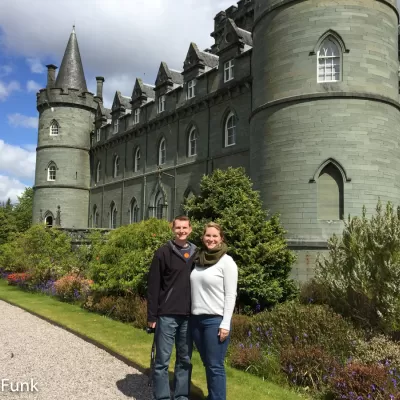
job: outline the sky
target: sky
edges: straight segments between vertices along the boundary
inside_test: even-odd
[[[46,85],[47,71],[45,65],[52,64],[59,66],[73,25],[76,31],[89,91],[96,93],[95,76],[105,76],[104,99],[106,106],[110,106],[116,90],[130,97],[136,77],[142,78],[144,82],[154,84],[160,61],[165,61],[170,68],[181,70],[190,42],[195,42],[201,50],[214,44],[210,34],[213,30],[214,15],[234,4],[237,0],[7,0],[0,0],[0,202],[10,198],[15,202],[26,186],[34,186],[35,152],[37,137],[38,115],[36,108],[36,92]]]
[[[214,18],[218,12],[236,4],[235,0],[5,0],[0,0],[0,203],[10,197],[14,203],[26,186],[33,186],[36,154],[38,115],[36,108],[36,92],[47,85],[47,64],[60,65],[73,25],[76,32],[89,92],[96,92],[95,76],[105,76],[104,93],[105,105],[110,107],[116,90],[130,97],[136,77],[142,78],[144,82],[154,84],[160,61],[165,61],[170,68],[181,70],[190,42],[195,42],[202,50],[214,44],[210,34],[213,30]]]

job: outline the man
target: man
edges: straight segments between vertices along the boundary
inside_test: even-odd
[[[150,268],[148,280],[148,326],[155,329],[156,355],[153,379],[153,392],[155,400],[170,400],[170,394],[168,369],[174,342],[176,347],[176,357],[174,383],[174,400],[187,400],[189,396],[190,386],[192,341],[188,324],[190,312],[190,275],[196,246],[186,240],[192,231],[189,218],[185,216],[180,216],[175,218],[172,224],[172,229],[174,233],[174,239],[168,242],[156,251]]]

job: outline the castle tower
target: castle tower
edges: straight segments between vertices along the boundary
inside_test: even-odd
[[[255,14],[252,61],[253,83],[252,113],[250,119],[251,175],[266,207],[273,213],[280,213],[282,222],[288,233],[289,245],[298,251],[297,279],[303,280],[312,269],[313,258],[317,251],[326,248],[326,240],[334,233],[342,233],[343,221],[349,215],[360,215],[364,204],[372,214],[379,198],[384,202],[389,201],[399,205],[400,195],[400,126],[398,68],[398,38],[397,29],[399,18],[395,0],[255,0]]]
[[[97,104],[92,93],[88,93],[75,30],[73,30],[70,36],[57,78],[55,80],[55,71],[57,67],[48,64],[48,74],[47,87],[40,90],[37,96],[37,109],[39,113],[39,125],[34,192],[33,223],[44,222],[50,225],[72,228],[86,228],[88,223],[89,192],[90,184],[90,134],[93,129],[94,116]]]

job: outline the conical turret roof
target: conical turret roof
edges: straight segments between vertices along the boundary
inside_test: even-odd
[[[55,88],[72,89],[78,89],[82,91],[87,91],[87,87],[83,68],[81,59],[76,35],[74,27],[70,36],[64,55],[55,84]]]

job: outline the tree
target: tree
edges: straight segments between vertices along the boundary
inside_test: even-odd
[[[27,187],[24,191],[21,196],[18,196],[18,203],[14,206],[13,211],[16,223],[17,228],[19,232],[23,232],[27,230],[32,224],[33,195],[33,188]]]
[[[0,206],[0,245],[7,242],[9,239],[11,234],[16,232],[17,228],[15,218],[13,214],[13,209],[10,198],[7,202],[3,202]]]
[[[292,297],[297,291],[294,282],[289,277],[291,267],[295,260],[294,254],[288,250],[286,241],[284,236],[285,232],[280,224],[279,216],[275,215],[268,219],[268,214],[262,207],[262,203],[258,192],[253,190],[251,181],[246,175],[243,168],[229,168],[227,171],[217,170],[210,175],[203,177],[200,184],[200,194],[189,199],[184,207],[194,224],[194,233],[192,237],[200,237],[205,223],[211,220],[221,224],[224,230],[229,249],[229,253],[237,263],[239,269],[238,298],[239,306],[254,309],[258,304],[261,309],[268,307]]]
[[[348,218],[341,237],[334,235],[329,241],[329,257],[317,260],[316,280],[325,290],[330,305],[337,311],[353,319],[353,321],[365,328],[394,329],[399,329],[400,303],[400,221],[399,209],[396,213],[392,204],[388,203],[385,209],[379,201],[374,215],[368,220],[364,206],[361,217]]]

